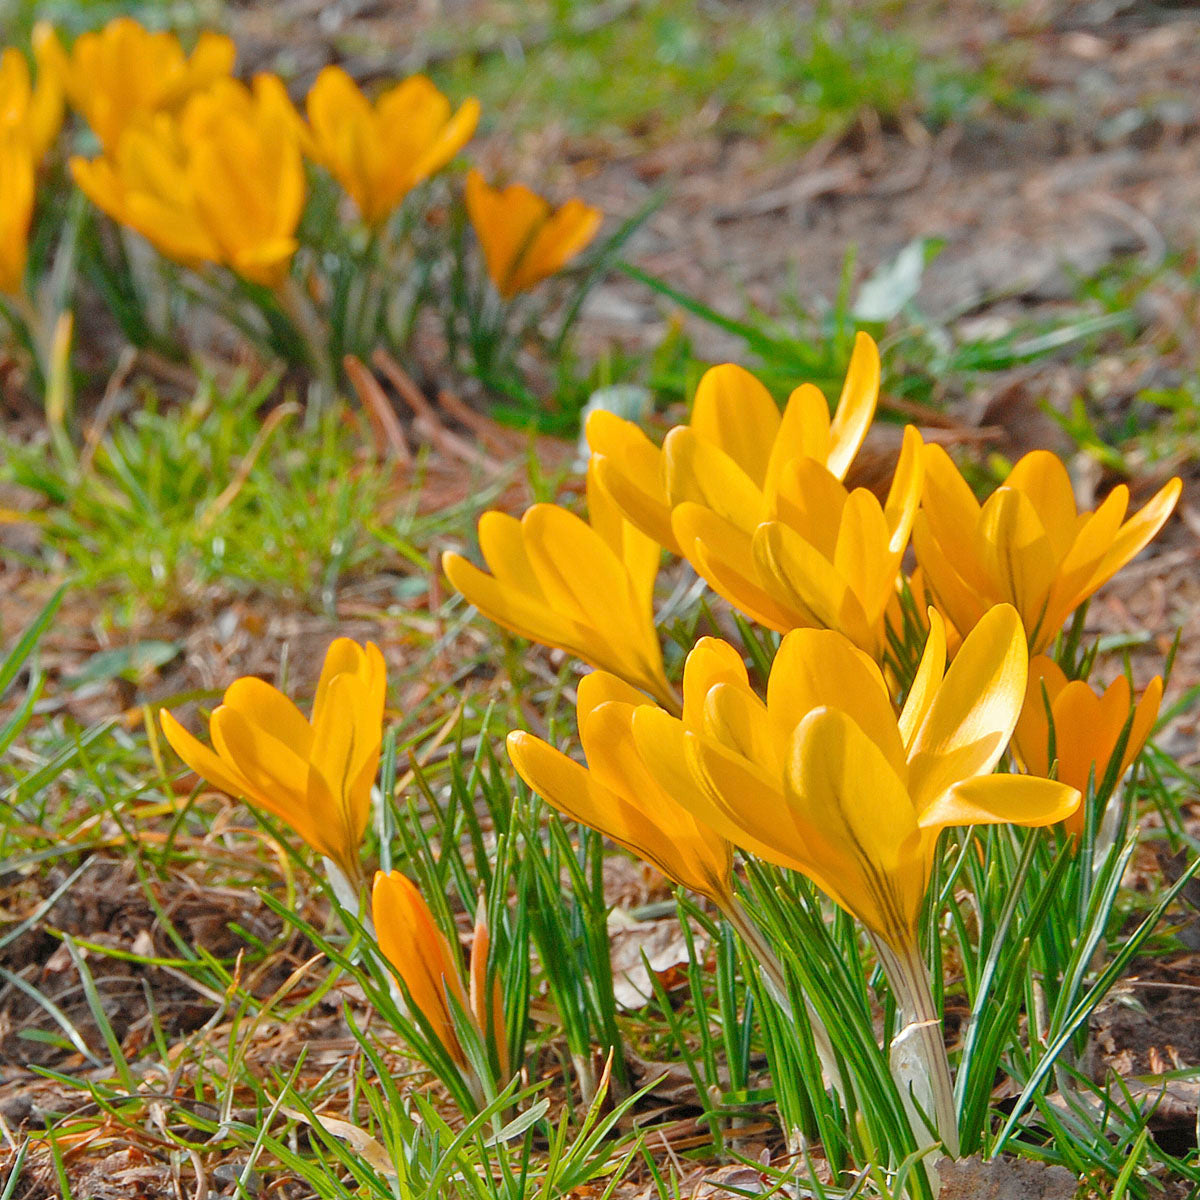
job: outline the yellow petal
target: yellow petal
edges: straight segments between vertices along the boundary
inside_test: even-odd
[[[1020,492],[1027,498],[1038,517],[1058,560],[1065,558],[1074,540],[1077,511],[1073,489],[1066,468],[1057,455],[1045,450],[1035,450],[1025,455],[1013,468],[1004,485]]]
[[[1182,490],[1182,481],[1177,477],[1171,480],[1136,514],[1123,525],[1108,549],[1101,566],[1087,583],[1088,595],[1134,558],[1156,535],[1173,512]]]
[[[695,396],[689,425],[699,439],[718,448],[734,461],[757,488],[762,489],[775,438],[781,423],[778,407],[765,386],[746,370],[735,364],[724,364],[708,369],[701,378]]]
[[[411,171],[413,183],[419,183],[445,166],[472,137],[478,124],[481,109],[478,99],[468,98],[441,127],[414,162]]]
[[[663,479],[662,453],[636,424],[605,410],[595,410],[587,419],[586,434],[591,452],[591,458],[601,482],[629,521],[660,545],[674,553],[680,553],[671,528],[671,512]]]
[[[779,783],[757,767],[708,739],[687,732],[681,722],[658,709],[643,706],[632,715],[632,728],[640,756],[660,787],[717,835],[775,864],[798,869],[797,848],[806,843],[786,812]]]
[[[811,458],[825,466],[830,450],[830,415],[827,401],[819,389],[811,383],[806,383],[793,390],[784,409],[782,420],[772,448],[763,486],[769,497],[773,496],[776,485],[784,469],[796,459]]]
[[[907,545],[923,491],[925,475],[922,438],[917,427],[910,425],[905,428],[901,450],[892,484],[885,503],[884,512],[889,533],[888,549],[895,555],[902,555]]]
[[[225,761],[186,730],[168,710],[162,709],[160,713],[160,721],[163,732],[169,744],[189,768],[209,784],[236,798],[245,796],[254,789],[234,764]]]
[[[28,145],[14,134],[5,133],[0,136],[0,293],[16,295],[23,293],[29,234],[35,200],[34,166]]]
[[[1154,727],[1157,720],[1163,692],[1163,679],[1156,676],[1151,680],[1137,705],[1121,767],[1122,775],[1126,771],[1141,752]]]
[[[915,735],[924,723],[942,682],[946,667],[947,644],[945,625],[940,615],[932,607],[928,612],[929,632],[923,653],[899,719],[899,730],[906,753],[911,749]]]
[[[1068,817],[1080,804],[1080,791],[1063,783],[1027,775],[990,774],[964,780],[946,791],[919,818],[922,829],[937,831],[945,827],[981,824],[1012,824],[1035,827],[1050,825]]]
[[[839,902],[894,947],[911,946],[927,880],[919,855],[921,841],[912,804],[901,780],[873,740],[843,711],[823,707],[811,713],[800,722],[793,739],[784,780],[789,804],[829,845],[837,848],[840,870],[821,884]]]
[[[644,693],[615,675],[603,670],[595,670],[582,677],[577,686],[577,716],[581,731],[591,713],[602,704],[613,702],[626,703],[634,706],[648,703]]]
[[[879,621],[890,597],[894,594],[904,543],[896,551],[890,548],[888,527],[876,496],[865,489],[855,489],[848,498],[837,533],[837,540],[833,563],[835,570],[847,583],[861,605],[869,627],[874,628]]]
[[[271,731],[274,736],[291,748],[298,757],[307,759],[313,742],[313,729],[295,704],[279,690],[257,677],[250,676],[237,679],[226,691],[223,698],[223,705],[240,713],[249,723]]]
[[[849,494],[843,485],[819,462],[809,457],[792,460],[778,477],[776,491],[765,519],[775,519],[788,526],[812,546],[826,559],[833,561],[836,551],[838,533]]]
[[[664,475],[667,494],[673,509],[686,502],[697,503],[749,534],[763,517],[764,501],[762,492],[746,471],[715,442],[707,440],[691,427],[681,426],[672,430],[665,439],[663,449]]]
[[[1016,723],[1025,695],[1029,655],[1017,612],[1009,605],[996,605],[967,635],[913,740],[909,758],[909,789],[918,815],[938,801],[945,790],[965,779],[990,772],[1004,752]]]
[[[501,191],[488,186],[479,172],[473,168],[468,174],[464,195],[468,215],[482,248],[488,273],[501,296],[508,299],[517,291],[512,282],[521,252],[529,243],[538,227],[548,219],[550,209],[546,201],[528,189],[515,184]]]
[[[565,508],[545,503],[532,506],[521,519],[525,552],[542,591],[551,607],[579,622],[598,628],[611,627],[625,629],[629,624],[629,580],[615,552],[589,524]]]
[[[727,843],[701,822],[673,794],[662,790],[642,759],[632,731],[633,718],[644,706],[610,704],[600,707],[588,721],[586,751],[590,769],[602,784],[608,783],[622,799],[620,818],[627,832],[621,836],[625,844],[683,886],[719,901],[730,892],[731,851]]]
[[[1050,731],[1050,718],[1055,700],[1067,685],[1066,676],[1054,660],[1042,655],[1038,655],[1030,661],[1025,700],[1012,737],[1013,749],[1026,771],[1037,776],[1048,776],[1051,766],[1049,755]]]
[[[250,722],[237,710],[221,706],[214,711],[210,720],[210,730],[214,747],[222,758],[235,764],[252,788],[247,797],[290,822],[295,811],[304,809],[307,790],[308,761],[266,730]]]
[[[574,647],[584,640],[576,622],[553,611],[540,595],[540,587],[525,591],[480,570],[459,555],[447,551],[442,557],[442,569],[451,585],[484,615],[510,631],[535,642],[572,652]]]
[[[398,977],[403,981],[413,1002],[448,1052],[462,1066],[466,1061],[455,1034],[447,993],[452,993],[465,1010],[469,1005],[461,975],[462,969],[457,947],[453,949],[434,921],[427,905],[413,884],[398,871],[387,874],[377,872],[372,894],[372,914],[380,948]]]
[[[725,746],[743,758],[758,764],[770,774],[782,771],[783,764],[774,735],[766,706],[748,686],[720,683],[710,690],[706,699],[702,723],[698,731]]]
[[[972,554],[974,550],[957,547],[949,551],[938,541],[924,506],[916,515],[912,532],[912,540],[915,554],[927,586],[938,606],[958,630],[971,629],[981,619],[989,604],[990,585],[984,592],[976,591],[957,570],[965,554]]]
[[[338,842],[357,855],[370,812],[370,788],[377,768],[382,724],[376,719],[373,729],[365,692],[352,674],[340,674],[328,685],[327,702],[323,723],[313,741],[310,763],[326,785],[335,805],[331,818],[336,823]]]
[[[683,555],[701,577],[726,601],[760,623],[779,632],[786,632],[797,624],[792,612],[775,601],[758,582],[750,539],[744,531],[700,504],[684,502],[673,510],[672,521],[676,539]]]
[[[715,834],[702,829],[691,815],[660,788],[642,764],[633,743],[629,716],[619,704],[603,706],[596,714],[596,730],[587,770],[540,740],[518,730],[508,735],[508,753],[522,779],[537,793],[570,818],[591,827],[652,864],[678,884],[715,898],[729,894],[730,850]],[[605,786],[604,776],[619,786]]]
[[[312,725],[319,730],[326,719],[329,685],[338,675],[345,674],[355,677],[361,687],[370,695],[372,704],[379,707],[381,721],[386,689],[386,669],[382,654],[373,642],[360,646],[351,639],[342,637],[334,640],[327,649],[314,699]]]
[[[861,602],[836,567],[800,536],[781,522],[768,522],[758,526],[752,545],[760,582],[774,601],[793,616],[795,625],[811,624],[838,631],[873,656],[879,653],[881,630],[869,625]]]
[[[923,446],[924,475],[921,514],[930,536],[970,589],[984,595],[990,594],[993,585],[989,572],[981,560],[978,533],[981,509],[969,486],[946,451],[934,442]],[[926,574],[936,593],[940,589],[931,567],[925,566]],[[953,618],[960,629],[965,627]]]
[[[627,569],[593,528],[565,509],[541,503],[528,510],[522,519],[528,555],[543,591],[554,610],[575,620],[587,636],[587,643],[578,652],[594,665],[614,670],[633,681],[656,689],[659,681],[667,693],[661,657],[646,590],[638,597]]]
[[[1047,613],[1039,638],[1031,644],[1031,651],[1038,652],[1049,644],[1074,610],[1090,593],[1091,581],[1098,573],[1104,559],[1117,538],[1128,504],[1128,489],[1123,484],[1112,490],[1095,512],[1080,517],[1072,547],[1060,566],[1047,606]]]
[[[995,581],[993,593],[1017,607],[1031,644],[1038,642],[1046,619],[1050,595],[1058,570],[1052,546],[1032,505],[1022,492],[1003,486],[990,496],[982,510],[980,530],[985,560]]]
[[[558,271],[581,252],[592,241],[602,224],[603,216],[600,210],[587,205],[579,198],[572,198],[549,215],[522,250],[508,282],[511,291],[525,290]]]
[[[636,528],[626,519],[603,483],[593,460],[589,460],[586,475],[586,489],[589,524],[597,531],[623,566],[637,600],[637,610],[645,623],[653,623],[653,596],[661,555],[660,545]]]
[[[1097,695],[1086,682],[1079,680],[1070,681],[1053,700],[1056,753],[1059,763],[1058,780],[1085,792],[1089,776],[1094,768],[1097,787],[1103,779],[1123,727],[1129,717],[1131,708],[1131,692],[1128,680],[1121,675],[1101,697]]]
[[[880,384],[880,361],[877,347],[871,336],[860,330],[856,335],[855,343],[847,374],[830,429],[831,446],[826,464],[831,473],[840,479],[844,478],[862,442],[875,414]]]
[[[702,725],[708,693],[714,687],[723,682],[748,689],[748,675],[740,652],[723,640],[705,636],[698,641],[686,658],[683,679],[683,724],[690,729],[699,729]]]
[[[897,720],[886,683],[877,664],[841,634],[830,630],[797,629],[786,636],[777,652],[768,681],[767,705],[779,755],[785,757],[796,726],[812,711],[824,706],[843,710],[876,745],[895,773],[903,772],[905,760]]]

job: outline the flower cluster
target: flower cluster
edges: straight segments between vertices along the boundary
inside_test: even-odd
[[[305,235],[304,220],[312,190],[307,162],[320,168],[337,183],[363,228],[378,236],[415,188],[446,167],[473,136],[480,116],[480,104],[469,98],[457,107],[425,76],[408,77],[370,100],[341,67],[323,68],[298,110],[279,77],[264,73],[247,84],[234,77],[236,46],[227,36],[203,32],[188,53],[173,33],[151,31],[123,16],[65,48],[52,28],[40,26],[35,37],[36,87],[26,58],[14,47],[0,55],[0,291],[21,292],[34,200],[34,171],[57,135],[68,102],[90,129],[102,152],[91,158],[75,155],[69,162],[74,179],[98,209],[148,240],[163,256],[186,267],[221,266],[252,283],[276,291],[284,285]],[[542,197],[519,185],[494,189],[474,170],[468,178],[464,202],[495,290],[505,301],[561,269],[595,238],[603,214],[575,198],[555,211]]]
[[[689,423],[673,427],[657,447],[635,424],[603,411],[589,417],[588,522],[554,505],[538,504],[520,519],[491,512],[480,520],[479,541],[490,575],[450,552],[444,573],[470,603],[512,632],[566,651],[596,668],[578,686],[578,729],[587,768],[525,731],[509,734],[509,753],[522,779],[555,807],[639,854],[673,880],[731,912],[731,849],[801,873],[860,922],[874,939],[901,1003],[924,1033],[925,1071],[938,1131],[952,1153],[957,1144],[955,1109],[944,1047],[926,1033],[933,1017],[919,949],[921,917],[942,831],[952,827],[993,824],[1082,830],[1081,797],[1129,767],[1150,732],[1162,690],[1157,679],[1135,709],[1124,679],[1099,697],[1044,656],[1076,609],[1158,533],[1180,494],[1177,478],[1127,520],[1128,489],[1117,487],[1095,513],[1079,513],[1063,463],[1044,451],[1026,456],[981,506],[945,451],[908,427],[886,498],[843,482],[875,412],[881,369],[874,341],[860,332],[835,412],[812,384],[795,389],[781,413],[765,387],[737,365],[715,366],[700,379]],[[651,597],[661,549],[684,558],[716,594],[753,621],[782,635],[762,696],[751,682],[741,649],[704,637],[686,658],[680,705],[662,670]],[[1020,773],[996,773],[1015,733]],[[900,593],[920,619],[905,624]],[[917,567],[903,572],[910,539]]]
[[[1078,516],[1061,463],[1048,453],[1024,458],[981,510],[945,452],[908,427],[887,499],[842,483],[875,412],[881,376],[874,341],[860,332],[834,416],[812,384],[795,389],[781,414],[761,382],[731,363],[709,370],[699,383],[689,424],[673,427],[659,449],[632,423],[602,411],[587,425],[589,523],[554,505],[536,505],[521,520],[491,512],[480,521],[479,540],[490,576],[449,552],[442,563],[448,578],[482,612],[517,633],[568,651],[600,670],[579,688],[579,730],[590,769],[585,771],[526,733],[513,733],[509,746],[521,775],[551,802],[657,862],[670,877],[712,897],[728,885],[725,842],[805,874],[895,949],[912,945],[938,832],[947,826],[1000,822],[1048,826],[1075,813],[1081,789],[1077,770],[1052,783],[1045,758],[1023,753],[1029,775],[993,775],[1025,707],[1030,650],[1046,645],[1074,609],[1150,539],[1172,510],[1178,480],[1122,527],[1126,498],[1120,488],[1094,516]],[[660,546],[684,557],[716,593],[753,620],[783,634],[763,701],[750,685],[739,653],[727,643],[702,641],[687,659],[682,714],[663,672],[651,604]],[[886,658],[886,620],[912,530],[932,599],[927,643],[901,709]],[[973,582],[973,609],[959,603],[963,573]],[[958,650],[946,669],[949,624]]]
[[[1070,638],[1056,640],[1077,607],[1161,529],[1179,493],[1176,479],[1128,520],[1126,489],[1119,488],[1093,513],[1079,514],[1061,462],[1042,452],[1024,458],[981,506],[944,452],[908,428],[886,500],[844,482],[876,409],[881,365],[874,341],[860,333],[834,414],[817,388],[800,386],[780,413],[764,386],[735,365],[716,366],[701,379],[689,423],[673,427],[659,448],[631,423],[600,411],[588,421],[587,520],[556,504],[536,504],[520,518],[494,511],[480,520],[479,543],[487,570],[447,552],[444,573],[464,596],[500,625],[590,664],[577,689],[577,723],[585,765],[525,730],[508,734],[508,753],[520,777],[550,804],[648,861],[671,881],[710,900],[748,944],[774,995],[788,990],[784,971],[738,895],[734,852],[800,873],[860,923],[873,942],[918,1050],[892,1048],[893,1066],[915,1123],[925,1111],[949,1153],[959,1146],[953,1086],[921,952],[922,918],[944,831],[969,825],[1060,826],[1067,853],[1096,823],[1150,733],[1163,689],[1156,678],[1137,704],[1124,676],[1100,695],[1074,673]],[[380,650],[340,638],[328,650],[309,721],[280,691],[253,677],[236,680],[210,718],[211,750],[164,711],[161,724],[170,744],[204,780],[282,820],[324,857],[358,903],[366,890],[362,854],[382,738],[386,682]],[[469,969],[412,881],[393,871],[377,873],[370,903],[380,951],[427,1046],[477,1102],[488,1090],[479,1063],[505,1076],[512,1068],[486,924],[477,920]],[[655,628],[654,591],[663,549],[685,558],[729,605],[781,635],[760,689],[740,647],[717,636],[699,638],[674,685]],[[847,1086],[825,1025],[810,1006],[807,1019],[824,1076],[836,1091]],[[239,94],[246,107],[269,102],[261,85]],[[998,771],[1010,746],[1019,772]],[[917,566],[904,573],[911,532]],[[1039,652],[1055,643],[1063,664]]]

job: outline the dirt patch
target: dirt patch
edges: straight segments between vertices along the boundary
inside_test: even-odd
[[[268,995],[311,950],[283,932],[281,924],[251,888],[205,886],[181,872],[165,880],[139,881],[133,862],[94,855],[38,922],[3,948],[0,964],[9,975],[0,993],[0,1069],[7,1077],[35,1064],[68,1071],[87,1069],[87,1057],[71,1042],[73,1033],[97,1057],[107,1058],[103,1036],[88,1000],[84,979],[61,934],[90,943],[75,950],[91,977],[100,1007],[127,1057],[135,1058],[151,1042],[154,1021],[170,1041],[181,1037],[209,1020],[222,996],[173,965],[159,966],[105,954],[178,961],[184,951],[167,930],[168,920],[186,949],[205,952],[232,967],[239,953],[253,953],[255,945],[272,945],[277,960],[253,979],[256,994]],[[10,883],[4,906],[20,920],[40,910],[71,874],[66,866],[56,866],[43,876]],[[28,1032],[53,1029],[55,1042],[28,1040]],[[47,1013],[51,1004],[63,1020],[55,1021]]]

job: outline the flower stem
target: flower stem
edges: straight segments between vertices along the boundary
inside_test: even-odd
[[[295,278],[290,275],[276,293],[281,307],[300,337],[315,376],[310,393],[315,401],[308,411],[314,416],[332,404],[336,397],[337,382],[334,368],[329,356],[329,335]]]
[[[736,897],[731,894],[720,906],[728,921],[746,945],[757,962],[768,990],[790,1019],[794,1019],[794,1014],[788,995],[785,974],[781,963],[760,931]],[[818,1059],[827,1084],[841,1097],[847,1096],[846,1087],[838,1066],[835,1052],[826,1027],[806,997],[805,1009]]]
[[[914,1132],[919,1139],[924,1122],[916,1109],[918,1105],[932,1116],[938,1135],[950,1157],[958,1157],[960,1150],[957,1109],[939,1014],[934,1004],[926,965],[916,944],[898,950],[873,935],[873,941],[897,1001],[899,1028],[891,1043],[890,1058],[893,1075],[901,1090]]]

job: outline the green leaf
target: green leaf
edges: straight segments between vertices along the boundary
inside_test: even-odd
[[[99,652],[90,657],[80,670],[64,679],[64,684],[72,689],[120,678],[136,683],[149,673],[171,661],[182,652],[182,643],[150,639]]]

